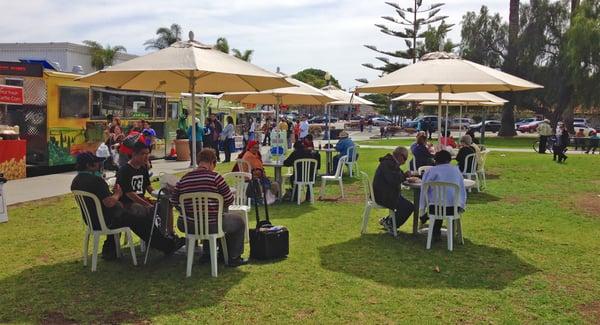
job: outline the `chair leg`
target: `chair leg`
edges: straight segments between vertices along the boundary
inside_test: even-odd
[[[396,239],[398,237],[397,230],[396,220],[395,216],[395,212],[392,210],[388,210],[389,214],[390,219],[391,217],[392,223],[393,231],[393,235]]]
[[[145,241],[144,240],[140,240],[140,250],[141,252],[145,252],[147,248],[146,246],[147,246]]]
[[[361,230],[361,234],[365,234],[367,230],[371,207],[369,204],[366,204],[364,209],[363,216],[363,222]]]
[[[344,198],[344,190],[343,185],[343,181],[340,177],[339,182],[341,193],[341,197]]]
[[[297,205],[300,205],[301,204],[301,200],[302,192],[304,185],[298,185],[297,190]]]
[[[315,193],[314,190],[313,184],[308,184],[308,190],[310,194],[310,203],[313,204],[314,204]]]
[[[474,174],[477,188],[478,193],[479,192],[481,192],[481,187],[480,180],[478,174],[479,173],[476,173]]]
[[[224,236],[222,237],[221,238],[221,245],[223,253],[224,261],[227,266],[229,263],[228,247],[227,246],[226,237]]]
[[[113,236],[115,243],[116,256],[120,258],[121,256],[121,251],[120,234],[116,234]]]
[[[129,228],[126,232],[127,239],[129,243],[129,246],[132,259],[134,265],[137,266],[137,259],[134,245],[133,240],[132,232]]]
[[[482,178],[483,182],[484,188],[487,188],[487,183],[486,179],[485,170],[482,170],[481,173]]]
[[[358,177],[359,173],[359,169],[357,161],[356,160],[353,164],[353,166],[355,166],[356,170],[356,174]]]
[[[426,249],[431,249],[431,244],[433,235],[433,231],[435,220],[435,219],[430,216],[429,219],[428,235],[427,240]]]
[[[83,262],[84,266],[87,266],[88,254],[88,249],[90,233],[89,230],[86,230],[83,241],[83,256],[82,254]]]
[[[195,246],[196,240],[192,238],[186,238],[187,257],[186,276],[186,277],[190,277],[191,275],[192,267],[194,256]]]
[[[294,184],[292,188],[292,194],[290,198],[290,202],[293,202],[293,198],[296,193],[298,189],[298,185],[296,184]]]
[[[248,213],[245,209],[244,211],[245,223],[245,242],[249,242],[249,226]]]
[[[324,195],[324,193],[326,184],[326,180],[323,178],[321,179],[322,183],[321,181],[321,186],[319,196],[320,200]]]
[[[462,245],[464,245],[464,242],[462,230],[462,223],[460,218],[456,220],[457,224],[457,235],[459,240]]]
[[[209,239],[209,243],[211,255],[210,257],[211,259],[211,273],[212,277],[217,277],[217,266],[218,268],[217,261],[217,246],[216,237],[214,236],[210,236]]]
[[[453,220],[449,219],[447,219],[447,237],[448,249],[449,251],[453,251],[453,240],[454,234],[453,230],[454,230],[453,224],[454,224]]]
[[[97,262],[98,249],[99,243],[99,239],[100,239],[98,234],[93,234],[93,245],[92,260],[92,264],[91,268],[92,272],[96,272]]]

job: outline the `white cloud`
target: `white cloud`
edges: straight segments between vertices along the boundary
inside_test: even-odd
[[[402,41],[380,33],[374,24],[384,22],[380,17],[384,15],[394,15],[394,11],[381,0],[231,0],[227,1],[187,0],[172,1],[144,0],[88,0],[84,1],[50,0],[6,1],[1,4],[4,14],[0,24],[3,35],[0,42],[34,42],[67,41],[79,43],[87,39],[97,40],[104,44],[124,45],[130,53],[144,54],[143,42],[153,37],[156,28],[178,22],[186,31],[193,30],[198,40],[212,44],[218,36],[225,36],[233,48],[256,50],[253,62],[272,71],[278,66],[285,72],[292,73],[304,68],[313,67],[330,71],[346,87],[353,87],[357,84],[353,79],[363,77],[371,79],[376,78],[377,72],[360,66],[364,62],[376,63],[375,52],[364,48],[362,44],[372,44],[384,49],[395,49],[404,46]],[[466,11],[478,11],[481,5],[486,4],[492,12],[500,12],[503,17],[507,17],[508,3],[503,0],[489,0],[485,3],[469,0],[447,0],[441,13],[448,16],[451,23],[457,24],[449,36],[456,41],[460,38],[460,28],[458,24]]]

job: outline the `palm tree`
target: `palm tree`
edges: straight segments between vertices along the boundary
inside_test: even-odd
[[[238,58],[245,61],[250,62],[251,60],[252,55],[254,51],[252,50],[245,50],[243,53],[239,50],[234,48],[233,50],[232,48],[233,55]]]
[[[113,65],[117,52],[126,52],[126,47],[119,45],[113,46],[107,45],[104,48],[99,42],[88,40],[82,42],[90,48],[91,60],[91,66],[97,70],[100,70],[107,66]]]
[[[224,53],[225,53],[229,54],[230,50],[228,42],[226,38],[224,37],[219,37],[216,42],[215,47],[218,50]]]
[[[158,50],[163,49],[168,47],[172,44],[176,42],[181,40],[182,30],[181,26],[175,23],[168,28],[164,27],[158,28],[156,32],[157,38],[148,40],[143,44],[146,45],[146,50],[150,50],[154,49]]]

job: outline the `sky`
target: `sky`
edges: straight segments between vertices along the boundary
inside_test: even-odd
[[[69,42],[80,43],[84,40],[94,40],[104,44],[125,46],[128,53],[139,55],[146,53],[143,42],[154,37],[157,28],[177,23],[183,27],[185,40],[190,29],[194,32],[196,40],[213,45],[218,37],[226,37],[231,48],[255,50],[251,62],[273,72],[280,66],[282,72],[291,74],[306,68],[317,68],[328,71],[347,89],[357,87],[356,78],[376,79],[379,72],[363,67],[361,63],[379,63],[375,58],[377,53],[364,47],[365,43],[382,49],[395,50],[405,46],[401,39],[383,34],[373,25],[385,22],[381,17],[398,15],[382,0],[230,0],[218,1],[196,0],[76,0],[32,0],[20,1],[0,0],[4,14],[0,22],[0,43],[13,42]],[[449,36],[455,43],[460,40],[460,20],[467,11],[478,11],[482,5],[487,5],[492,13],[498,12],[506,21],[508,16],[508,0],[447,0],[439,13],[448,16],[447,22],[456,24]],[[412,0],[395,0],[402,6],[409,7]],[[424,0],[425,6],[442,0]]]

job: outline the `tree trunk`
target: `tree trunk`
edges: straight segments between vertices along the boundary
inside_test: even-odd
[[[508,51],[503,70],[508,73],[514,74],[516,72],[517,58],[517,48],[519,25],[519,0],[510,0],[509,19]],[[515,121],[514,116],[515,98],[514,94],[510,94],[510,101],[504,105],[501,121],[502,125],[498,135],[503,136],[513,136],[517,135],[514,125]]]

